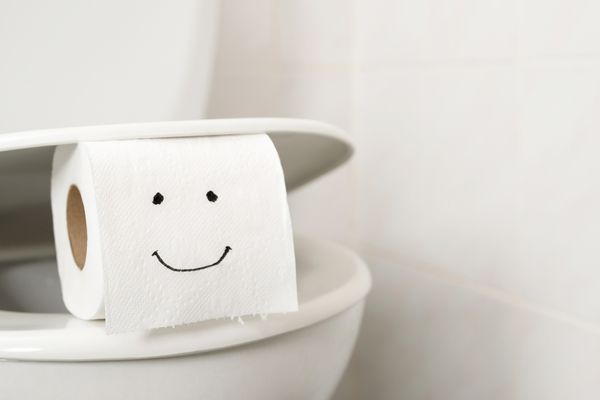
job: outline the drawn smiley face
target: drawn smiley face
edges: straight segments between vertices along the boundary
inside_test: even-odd
[[[198,267],[185,268],[181,267],[174,267],[168,264],[160,255],[158,250],[154,251],[151,256],[156,258],[159,263],[168,269],[175,272],[191,272],[203,270],[219,265],[226,257],[232,249],[228,244],[224,249],[218,260],[210,264]],[[154,205],[158,205],[162,204],[165,199],[163,195],[159,191],[153,196],[152,202]],[[213,203],[218,200],[218,195],[212,191],[206,192],[206,197],[208,201]]]

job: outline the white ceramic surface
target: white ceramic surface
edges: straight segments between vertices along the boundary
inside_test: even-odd
[[[258,133],[267,133],[274,142],[282,162],[289,191],[319,176],[345,162],[352,154],[352,146],[342,130],[332,125],[317,121],[286,118],[239,118],[235,119],[215,119],[87,126],[16,132],[0,134],[0,170],[3,176],[9,177],[27,172],[48,173],[51,167],[46,161],[52,153],[54,146],[75,143],[81,141],[97,141],[179,137],[236,135]],[[30,195],[14,199],[31,203],[49,201],[47,197],[38,197]]]
[[[82,362],[64,362],[0,361],[0,400],[22,399],[33,400],[77,400],[81,399],[98,400],[168,400],[218,400],[235,399],[254,400],[277,399],[324,400],[330,397],[344,371],[353,348],[362,316],[363,303],[360,301],[348,309],[328,319],[301,329],[264,340],[200,354],[177,357],[128,361]]]
[[[62,307],[54,261],[26,263],[0,266],[0,307],[21,311],[0,312],[0,399],[108,399],[237,399],[284,399],[323,400],[329,398],[341,377],[352,351],[361,321],[364,299],[370,287],[370,275],[364,263],[352,253],[339,246],[312,239],[298,239],[296,243],[300,312],[265,319],[247,318],[243,324],[230,320],[213,321],[153,331],[143,334],[105,335],[102,321],[80,321],[68,315],[25,311],[59,311]]]
[[[258,317],[244,318],[243,323],[228,319],[211,321],[132,334],[106,335],[103,321],[82,321],[66,313],[54,314],[30,312],[41,309],[52,312],[43,305],[33,303],[28,293],[35,292],[39,303],[51,302],[60,306],[55,296],[59,291],[55,263],[12,263],[0,266],[0,288],[4,288],[0,298],[0,307],[13,311],[0,311],[0,359],[23,360],[68,360],[72,361],[93,360],[117,360],[162,357],[209,351],[255,341],[303,328],[327,319],[355,305],[365,297],[370,288],[370,275],[364,263],[356,255],[340,246],[310,238],[297,238],[295,242],[297,262],[297,275],[299,302],[299,312],[282,315],[273,315],[264,320]]]
[[[111,125],[30,131],[0,134],[0,187],[13,188],[0,195],[0,212],[3,216],[3,224],[0,230],[0,260],[10,260],[36,257],[53,254],[52,236],[50,230],[50,213],[49,204],[51,160],[54,146],[82,141],[96,141],[107,140],[249,134],[263,132],[269,134],[279,153],[286,180],[286,188],[290,191],[336,167],[347,160],[352,155],[353,147],[342,131],[332,125],[309,120],[274,118],[245,118],[239,119],[223,119]]]
[[[100,2],[79,2],[71,0],[55,0],[51,2],[34,2],[14,0],[5,0],[0,3],[0,56],[2,60],[0,64],[0,132],[6,132],[55,127],[150,121],[160,121],[204,118],[209,101],[214,55],[218,47],[217,34],[220,0],[180,0],[173,2],[134,0],[107,0]]]
[[[29,3],[8,1],[0,6],[3,31],[10,33],[0,38],[0,51],[4,55],[0,70],[3,92],[0,131],[105,123],[202,118],[207,103],[209,110],[221,103],[221,116],[242,115],[302,115],[293,111],[304,98],[306,81],[289,77],[286,86],[301,94],[297,99],[278,103],[281,108],[276,111],[260,109],[262,101],[278,89],[275,85],[243,87],[244,80],[225,79],[233,88],[227,96],[219,96],[219,83],[209,85],[217,1],[192,0],[159,6],[145,2],[108,1],[91,7],[61,0],[45,7],[39,3],[33,11]],[[347,361],[360,320],[363,305],[360,301],[336,316],[298,330],[269,339],[190,356],[131,361],[71,362],[0,361],[0,398],[55,399],[85,398],[98,399],[164,398],[324,399],[329,397]],[[36,246],[6,249],[6,237],[0,238],[0,259],[36,258],[48,254],[52,247],[48,242],[49,212],[38,200],[46,196],[48,180],[36,167],[48,162],[49,151],[28,153],[34,165],[13,176],[14,164],[0,162],[0,179],[4,179],[2,187],[9,187],[11,196],[0,196],[0,209],[16,208],[0,214],[3,226],[36,228],[22,232],[10,228],[10,240],[35,242]],[[32,281],[48,289],[57,283],[37,269],[55,266],[40,260],[17,264],[11,263],[0,271],[0,298],[8,296],[12,309],[51,311],[61,304],[58,296],[48,297],[45,290],[29,290]],[[325,86],[330,96],[316,103],[312,98],[306,114],[342,125],[350,107],[339,107],[341,79],[337,71],[312,82],[319,91]],[[52,322],[65,321],[66,316],[35,314],[40,325],[36,328],[29,316],[11,314],[12,330],[52,329]],[[247,8],[256,14],[243,13],[243,21],[255,20],[265,9],[259,1]],[[238,113],[232,105],[241,99],[259,110]],[[321,200],[337,204],[347,198],[334,186],[331,192],[340,198],[321,196]],[[302,23],[291,27],[286,34],[301,40]],[[248,59],[238,52],[233,52],[236,64],[248,69]],[[259,34],[272,23],[254,25],[249,32]],[[329,30],[332,22],[327,17],[320,26],[320,30]],[[260,49],[253,48],[251,53],[262,62]],[[340,115],[339,120],[328,118],[332,110]],[[23,176],[31,182],[31,186],[20,185]],[[338,227],[341,220],[326,213]],[[234,329],[248,333],[247,324]],[[295,146],[289,146],[290,153],[300,154]],[[273,72],[257,66],[267,77]],[[33,350],[26,347],[16,348],[19,353]],[[240,43],[254,43],[247,35]],[[330,41],[331,48],[339,49],[339,43]],[[303,51],[312,52],[313,46],[305,46]],[[313,195],[308,203],[317,203]],[[329,50],[322,55],[329,59]],[[319,162],[308,157],[309,163]]]

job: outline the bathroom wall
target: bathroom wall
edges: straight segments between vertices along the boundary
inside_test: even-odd
[[[510,399],[591,399],[600,396],[599,370],[600,276],[597,241],[600,236],[600,186],[597,181],[600,118],[597,111],[600,104],[600,30],[596,21],[600,14],[600,3],[586,1],[488,0],[432,1],[358,1],[354,4],[356,13],[354,133],[359,139],[359,227],[362,252],[371,263],[375,284],[353,368],[347,382],[357,399],[376,392],[378,398]]]
[[[222,41],[211,103],[211,116],[269,115],[317,118],[343,126],[358,146],[354,162],[292,195],[291,204],[296,230],[340,241],[356,248],[371,265],[374,282],[355,356],[337,394],[337,399],[591,399],[600,396],[600,273],[596,242],[600,235],[600,186],[595,179],[598,171],[600,79],[600,4],[591,1],[415,0],[293,1],[262,0],[251,2],[224,0]]]

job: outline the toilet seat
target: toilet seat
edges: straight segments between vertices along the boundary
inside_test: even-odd
[[[329,124],[309,120],[282,118],[241,118],[237,119],[213,119],[108,125],[39,130],[9,133],[0,133],[0,187],[9,187],[18,189],[4,192],[0,199],[0,213],[3,217],[3,225],[0,231],[0,262],[33,257],[54,256],[54,246],[51,232],[50,207],[50,178],[52,157],[55,146],[83,141],[100,141],[134,139],[237,135],[267,133],[278,151],[285,177],[286,187],[289,192],[344,163],[352,155],[353,147],[343,131]]]
[[[340,246],[310,238],[295,238],[299,311],[283,315],[270,315],[265,321],[258,317],[243,318],[243,323],[226,319],[120,335],[106,335],[103,321],[81,321],[68,314],[52,314],[0,311],[0,360],[76,361],[128,360],[166,357],[210,351],[256,341],[300,329],[331,317],[361,302],[369,291],[371,283],[368,269],[359,257]],[[5,217],[0,235],[0,266],[38,257],[52,257],[54,252],[51,233],[39,228],[50,223],[49,194],[51,159],[54,146],[82,141],[89,141],[267,133],[271,138],[280,156],[288,192],[340,165],[352,155],[352,146],[340,130],[330,125],[314,121],[276,118],[255,118],[166,122],[69,128],[0,134],[0,187],[12,187],[17,181],[23,190],[11,191],[0,198],[0,212]]]
[[[0,311],[0,359],[12,360],[59,361],[90,361],[142,359],[174,356],[206,352],[252,342],[303,328],[338,314],[360,302],[370,290],[371,282],[368,270],[363,261],[353,253],[338,245],[320,240],[305,238],[296,238],[297,271],[299,312],[282,315],[270,315],[265,321],[258,317],[243,318],[243,323],[228,319],[202,322],[193,324],[144,332],[107,336],[104,329],[104,321],[82,321],[68,314],[50,314]]]

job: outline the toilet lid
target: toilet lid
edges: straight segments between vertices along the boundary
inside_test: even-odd
[[[12,260],[50,255],[53,251],[50,206],[50,181],[52,154],[55,146],[83,141],[95,141],[132,139],[250,134],[255,133],[268,133],[278,151],[284,172],[287,189],[291,191],[345,162],[352,155],[352,146],[342,131],[332,125],[308,120],[276,118],[251,118],[247,119],[222,119],[94,126],[30,131],[0,134],[0,187],[2,191],[0,198],[0,217],[2,224],[0,231],[0,261]]]
[[[0,311],[0,359],[10,360],[61,361],[82,361],[121,360],[164,357],[206,352],[260,340],[306,327],[327,319],[352,307],[360,305],[370,288],[371,282],[369,272],[363,261],[353,253],[338,245],[310,238],[296,238],[295,243],[296,252],[299,311],[294,313],[270,315],[266,320],[256,317],[244,318],[244,324],[228,319],[208,321],[171,328],[164,328],[143,332],[114,335],[106,335],[103,321],[85,321],[77,319],[69,314],[47,314]],[[28,265],[16,265],[0,272],[0,280],[11,274],[11,268],[26,270]],[[54,290],[59,291],[56,276]],[[32,274],[38,273],[40,269],[33,269]]]

